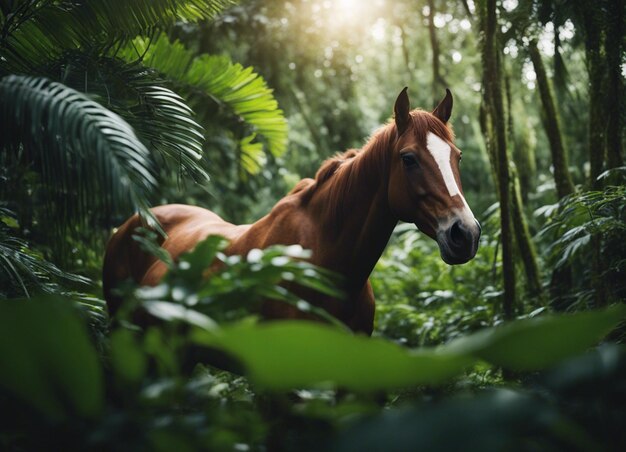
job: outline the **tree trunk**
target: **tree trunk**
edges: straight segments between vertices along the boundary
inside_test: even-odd
[[[624,90],[621,72],[621,61],[624,50],[624,35],[626,31],[625,16],[626,0],[612,0],[607,10],[606,56],[608,76],[607,114],[607,169],[623,166],[622,131],[622,114]]]
[[[556,99],[558,105],[565,105],[567,88],[569,75],[560,49],[561,47],[561,41],[559,35],[559,29],[563,24],[566,18],[558,8],[555,10],[554,27],[555,31],[554,36],[554,46],[555,50],[552,62],[553,62],[553,86]]]
[[[537,78],[537,82],[543,108],[543,123],[550,146],[552,160],[554,171],[554,177],[557,194],[560,199],[574,192],[574,186],[572,182],[568,167],[568,157],[564,147],[559,118],[555,105],[553,93],[546,72],[544,64],[537,46],[537,42],[534,39],[529,42],[528,48],[531,60],[533,64]]]
[[[411,70],[410,63],[409,51],[408,46],[408,37],[404,27],[400,19],[396,24],[400,32],[401,41],[402,43],[401,48],[404,60],[405,66],[409,72]]]
[[[590,172],[589,185],[595,189],[601,188],[601,182],[596,179],[602,173],[606,152],[606,116],[605,75],[606,69],[602,55],[603,51],[603,44],[600,11],[597,4],[590,2],[582,2],[581,11],[585,43],[586,61],[589,80],[589,124],[588,151],[590,166]]]
[[[436,33],[436,28],[434,24],[434,17],[435,13],[434,0],[428,0],[429,11],[428,22],[429,34],[432,53],[432,63],[433,79],[432,83],[433,95],[433,106],[437,105],[440,99],[442,93],[446,87],[446,83],[441,75],[439,58],[440,56],[440,51],[439,44]]]
[[[522,261],[526,277],[526,285],[529,295],[535,297],[542,298],[543,294],[536,252],[530,233],[524,212],[522,199],[519,181],[517,177],[514,164],[511,172],[512,180],[511,193],[513,226],[519,255]]]
[[[521,186],[515,156],[521,159],[526,159],[528,155],[521,155],[517,152],[514,152],[514,157],[510,167],[511,181],[510,185],[511,189],[510,195],[512,202],[512,220],[514,233],[518,251],[524,267],[527,282],[526,285],[528,292],[531,296],[542,297],[542,289],[537,261],[535,248],[531,238],[523,208],[523,200]],[[515,151],[517,151],[517,144],[515,141],[515,127],[514,116],[512,112],[512,99],[510,78],[507,70],[505,78],[508,132],[508,141]],[[522,160],[522,168],[528,169],[527,163]]]
[[[536,173],[535,152],[530,143],[527,118],[522,119],[521,128],[516,131],[516,123],[514,119],[513,109],[514,103],[511,92],[510,73],[507,68],[505,79],[506,94],[508,118],[508,135],[509,145],[513,152],[512,159],[517,169],[517,173],[514,178],[519,182],[522,199],[526,203],[530,191],[534,188]]]
[[[495,157],[495,165],[497,173],[500,214],[504,291],[503,308],[503,315],[505,319],[513,319],[515,311],[515,278],[513,254],[513,238],[510,215],[510,180],[504,107],[501,80],[501,73],[498,58],[498,47],[496,41],[497,23],[496,0],[480,0],[478,4],[480,11],[480,26],[482,33],[483,87],[483,101],[486,115],[487,129],[490,135],[486,138],[493,148],[492,156]]]

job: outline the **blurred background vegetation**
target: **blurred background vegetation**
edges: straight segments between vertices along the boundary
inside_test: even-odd
[[[624,164],[626,8],[624,0],[466,0],[241,0],[101,0],[0,0],[0,410],[0,449],[53,449],[366,450],[470,449],[621,450],[624,446],[626,360],[623,347],[623,311],[610,306],[626,300],[626,168]],[[450,87],[455,99],[451,121],[463,156],[461,171],[466,198],[483,226],[479,253],[468,265],[450,267],[441,261],[435,244],[409,225],[399,225],[372,276],[378,311],[372,345],[323,328],[265,331],[251,319],[256,302],[269,293],[303,309],[312,309],[276,286],[287,273],[331,294],[333,277],[300,261],[304,250],[277,248],[258,256],[228,261],[221,277],[204,282],[201,271],[220,253],[220,241],[212,239],[186,258],[187,267],[173,262],[169,279],[153,291],[127,287],[129,308],[113,328],[100,295],[103,248],[114,227],[139,210],[151,224],[148,206],[176,202],[203,206],[238,224],[259,219],[303,177],[312,177],[324,159],[348,148],[359,148],[375,129],[390,119],[394,98],[407,85],[413,106],[431,110]],[[267,373],[254,357],[269,352],[261,346],[269,333],[290,338],[272,344],[285,359]],[[140,305],[162,321],[144,331],[134,324],[130,309]],[[313,353],[325,341],[345,343],[336,362]],[[215,353],[231,355],[226,371],[196,363],[213,362]],[[299,365],[290,369],[286,341],[300,346]],[[331,369],[352,358],[346,376]],[[611,331],[605,345],[588,349]],[[295,260],[277,266],[279,255]],[[238,336],[251,339],[237,346]]]

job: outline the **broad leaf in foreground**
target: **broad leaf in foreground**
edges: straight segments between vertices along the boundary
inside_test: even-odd
[[[284,390],[301,387],[322,386],[337,386],[359,391],[381,390],[421,384],[440,384],[459,374],[467,367],[481,360],[510,369],[519,370],[536,370],[548,367],[564,359],[583,352],[604,337],[626,317],[626,305],[616,305],[605,310],[524,320],[485,330],[436,348],[406,349],[382,339],[357,336],[321,324],[287,321],[262,324],[244,324],[228,327],[220,331],[197,331],[194,338],[197,343],[213,347],[229,353],[243,364],[253,382],[262,387],[273,390]]]
[[[0,391],[6,391],[18,399],[26,402],[49,418],[59,420],[72,416],[95,417],[101,413],[103,406],[103,377],[100,363],[82,322],[67,298],[48,296],[27,300],[0,300]]]

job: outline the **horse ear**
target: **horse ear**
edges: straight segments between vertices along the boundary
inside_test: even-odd
[[[407,93],[408,87],[404,87],[404,88],[399,95],[396,100],[394,107],[394,115],[396,126],[398,131],[398,135],[402,135],[402,134],[407,128],[409,123],[410,115],[410,105],[409,98]]]
[[[440,119],[443,123],[447,123],[451,115],[452,108],[453,104],[453,99],[450,90],[446,88],[446,95],[444,98],[435,109],[432,113],[435,116]]]

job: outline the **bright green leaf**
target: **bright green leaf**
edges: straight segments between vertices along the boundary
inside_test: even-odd
[[[315,386],[335,386],[346,387],[358,391],[368,391],[393,388],[417,384],[435,384],[445,381],[462,371],[472,360],[462,356],[441,353],[430,350],[410,351],[385,340],[355,335],[317,323],[284,321],[275,323],[238,325],[226,328],[215,335],[203,332],[196,333],[195,340],[202,344],[217,347],[241,360],[253,381],[260,386],[274,390],[283,390],[300,387]]]
[[[550,315],[516,321],[499,327],[487,329],[457,340],[441,348],[449,352],[463,353],[475,356],[496,365],[515,370],[526,371],[543,369],[571,356],[581,353],[599,341],[619,324],[626,316],[626,304],[619,304],[603,310],[564,315]]]

